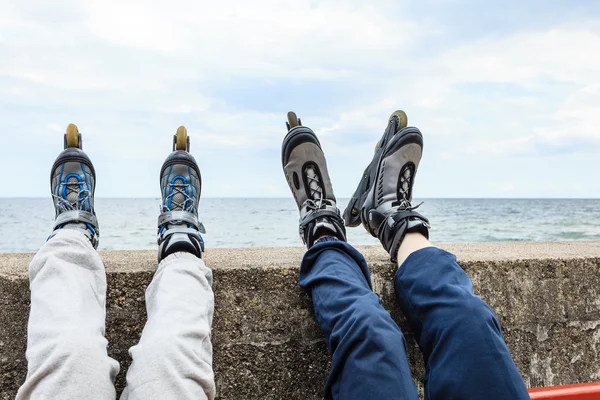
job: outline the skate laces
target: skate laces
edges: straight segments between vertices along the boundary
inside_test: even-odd
[[[392,205],[397,206],[398,206],[399,209],[412,211],[420,207],[425,202],[422,202],[416,205],[417,206],[412,206],[410,202],[405,199],[403,199],[398,202],[396,202]]]
[[[86,189],[81,190],[82,183],[76,180],[72,181],[70,181],[60,183],[57,189],[61,193],[64,186],[65,190],[65,196],[52,194],[52,197],[57,200],[56,203],[60,213],[67,211],[78,210],[91,211],[91,204],[90,200],[91,196],[90,190]],[[87,210],[85,206],[86,200],[90,210]]]
[[[321,183],[317,174],[313,166],[308,166],[305,171],[306,176],[309,182],[310,196],[313,200],[319,199],[319,201],[322,201],[323,193]]]
[[[193,199],[189,194],[191,184],[182,182],[182,180],[178,179],[172,183],[168,183],[168,191],[170,194],[164,199],[161,212],[165,212],[177,210],[178,211],[187,211],[193,213],[196,211]],[[170,202],[171,207],[167,206]]]
[[[325,208],[327,206],[332,206],[333,203],[323,198],[323,191],[319,177],[319,176],[316,172],[315,167],[311,165],[305,168],[305,175],[307,179],[310,192],[309,197],[306,201],[306,207],[307,211],[313,211]]]
[[[314,211],[326,208],[328,206],[333,206],[333,202],[326,200],[321,199],[317,201],[311,199],[307,199],[305,202],[305,206],[307,211]]]
[[[399,209],[412,211],[416,209],[424,203],[422,202],[415,206],[412,206],[409,199],[414,168],[414,166],[408,164],[401,170],[400,176],[397,196],[399,200],[391,204],[394,206],[398,206]]]

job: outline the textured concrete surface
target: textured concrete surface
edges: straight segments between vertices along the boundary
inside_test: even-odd
[[[492,243],[449,245],[443,247],[457,254],[461,265],[473,280],[475,291],[495,310],[502,324],[510,350],[527,384],[533,387],[600,380],[600,242],[561,242],[557,243]],[[214,249],[207,252],[206,263],[214,269],[216,308],[213,330],[214,362],[219,399],[319,399],[328,371],[328,352],[312,313],[310,301],[297,286],[298,267],[304,250],[300,248],[275,248],[271,249]],[[120,392],[129,363],[128,348],[137,342],[145,321],[144,292],[156,267],[155,252],[103,252],[108,278],[107,333],[110,344],[109,353],[122,364],[117,383]],[[26,329],[29,301],[27,269],[32,254],[0,254],[0,399],[13,398],[26,373]],[[385,306],[406,333],[410,349],[409,356],[416,382],[421,382],[423,375],[422,357],[400,311],[395,303],[392,279],[395,268],[387,260],[385,253],[377,247],[361,247],[371,267],[374,287]]]

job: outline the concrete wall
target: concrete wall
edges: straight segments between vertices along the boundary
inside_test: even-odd
[[[461,265],[473,280],[475,291],[495,310],[502,324],[508,345],[527,384],[532,387],[595,381],[600,381],[600,242],[563,242],[559,243],[499,243],[448,245],[443,247],[457,254]],[[210,249],[206,256],[207,265],[214,268],[216,307],[213,329],[214,363],[219,399],[319,399],[328,371],[328,353],[319,329],[313,318],[310,301],[297,286],[298,267],[303,253],[302,248],[276,248],[272,249]],[[151,279],[155,265],[155,252],[103,252],[108,278],[107,334],[110,344],[109,353],[121,363],[117,384],[120,393],[129,362],[128,348],[137,342],[145,321],[144,291]],[[26,329],[29,301],[27,269],[31,254],[0,254],[0,399],[13,398],[26,373]],[[381,295],[383,303],[406,334],[410,349],[409,358],[415,378],[420,385],[423,375],[422,356],[395,302],[392,281],[394,270],[383,251],[376,247],[359,248],[365,255],[371,268],[375,291]]]

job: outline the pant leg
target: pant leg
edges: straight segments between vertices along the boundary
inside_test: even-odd
[[[31,296],[27,349],[28,371],[26,380],[17,393],[17,399],[86,399],[93,393],[94,399],[115,399],[114,381],[119,369],[119,364],[107,355],[107,342],[105,335],[106,276],[103,264],[98,254],[84,235],[76,231],[66,229],[59,232],[43,246],[33,259],[29,268]]]
[[[212,290],[212,271],[207,268],[202,260],[188,253],[174,253],[166,258],[160,263],[152,281],[146,291],[147,322],[138,345],[131,348],[130,353],[133,360],[127,375],[127,385],[120,399],[162,399],[215,399],[215,386],[212,364],[211,328],[214,309],[214,298]]]
[[[434,400],[470,399],[503,400],[529,399],[526,387],[512,359],[504,340],[500,325],[494,313],[484,301],[473,293],[471,280],[457,263],[454,255],[438,248],[430,247],[415,252],[399,267],[394,279],[397,298],[409,321],[424,355],[427,372],[426,381],[426,398]]]
[[[328,238],[322,240],[307,251],[302,262],[300,273],[300,284],[312,298],[316,318],[326,338],[327,344],[332,355],[332,365],[330,375],[326,383],[325,394],[326,398],[343,399],[418,399],[417,391],[411,376],[406,354],[406,343],[402,333],[387,311],[383,308],[378,297],[372,290],[369,271],[363,256],[348,244],[344,242]]]

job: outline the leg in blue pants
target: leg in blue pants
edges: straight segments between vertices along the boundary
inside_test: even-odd
[[[506,347],[498,321],[488,306],[478,297],[473,294],[470,280],[458,265],[453,255],[432,247],[428,241],[429,221],[411,206],[414,178],[422,155],[423,137],[418,128],[406,127],[406,114],[396,110],[389,119],[387,127],[344,215],[344,221],[337,206],[323,151],[313,131],[301,125],[293,112],[288,114],[288,132],[282,143],[282,167],[300,214],[300,234],[308,249],[301,266],[300,284],[312,298],[316,317],[324,334],[332,356],[332,370],[326,385],[326,397],[340,399],[417,399],[417,391],[412,381],[406,355],[405,339],[372,290],[368,268],[363,257],[347,243],[344,225],[356,226],[359,220],[371,235],[378,238],[392,260],[405,259],[394,280],[398,300],[412,326],[420,346],[424,353],[427,372],[426,398],[434,400],[469,399],[478,400],[513,399],[529,399],[525,386]]]
[[[406,343],[402,333],[387,311],[383,308],[378,297],[372,290],[369,271],[363,256],[349,244],[332,238],[324,238],[308,250],[302,262],[300,274],[300,284],[312,298],[316,317],[325,337],[332,356],[332,369],[325,388],[325,394],[327,398],[356,400],[361,399],[418,399],[417,391],[411,376],[406,354]]]
[[[458,264],[454,255],[434,247],[428,247],[412,253],[399,268],[394,279],[397,298],[410,323],[424,356],[426,368],[426,399],[461,399],[510,400],[529,399],[525,385],[507,349],[499,323],[494,313],[481,298],[473,294],[471,281]]]

